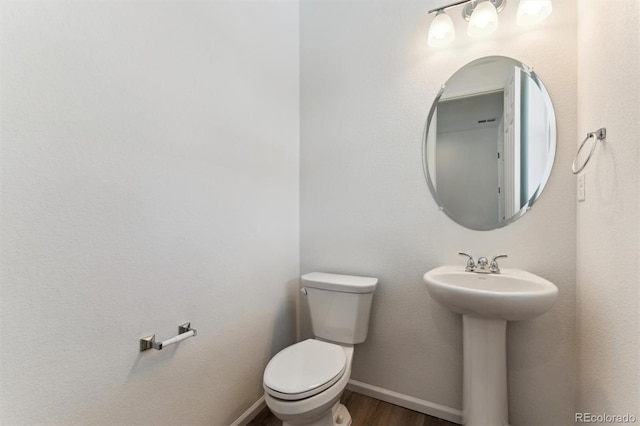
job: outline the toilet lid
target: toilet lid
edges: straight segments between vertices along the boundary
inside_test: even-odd
[[[264,373],[264,386],[266,391],[277,398],[290,400],[306,398],[316,394],[330,387],[341,377],[346,368],[346,356],[343,348],[338,345],[313,339],[309,339],[284,349],[274,356],[268,364]]]

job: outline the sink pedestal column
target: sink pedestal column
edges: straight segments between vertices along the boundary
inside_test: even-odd
[[[497,319],[484,319],[463,315],[463,424],[467,426],[501,426],[508,425],[508,408],[506,362],[506,321]]]

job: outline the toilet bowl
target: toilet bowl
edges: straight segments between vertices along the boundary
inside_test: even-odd
[[[313,339],[309,339],[282,350],[272,359],[265,370],[264,379],[265,401],[274,415],[283,421],[283,425],[346,426],[351,425],[351,418],[347,410],[339,401],[350,377],[353,346],[344,346]]]
[[[307,296],[313,332],[316,338],[306,340],[285,348],[273,357],[265,369],[263,380],[265,402],[275,416],[283,421],[283,426],[296,425],[323,426],[349,426],[352,422],[347,408],[339,402],[350,377],[354,346],[366,339],[373,293],[378,280],[374,278],[313,272],[302,276],[302,293]]]

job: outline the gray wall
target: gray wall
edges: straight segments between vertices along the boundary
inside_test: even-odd
[[[439,133],[436,154],[438,165],[436,169],[437,181],[437,191],[443,206],[455,213],[455,218],[459,221],[470,226],[480,227],[490,224],[497,224],[499,220],[499,205],[498,192],[499,182],[497,153],[501,127]]]
[[[453,47],[437,51],[428,47],[425,39],[430,20],[425,11],[443,2],[405,1],[400,8],[396,1],[338,2],[311,0],[301,3],[301,272],[322,271],[379,276],[368,340],[355,348],[353,379],[454,408],[461,408],[462,361],[461,318],[432,301],[420,277],[428,270],[441,264],[464,264],[456,254],[460,249],[478,255],[509,253],[503,265],[524,268],[555,282],[561,291],[556,305],[541,318],[508,325],[509,374],[511,423],[521,425],[564,425],[573,423],[575,387],[575,185],[570,170],[576,139],[576,1],[554,2],[554,13],[541,26],[525,31],[515,26],[515,2],[500,15],[500,30],[490,39],[468,41],[461,18],[453,13],[459,35]],[[558,147],[555,167],[542,197],[525,217],[503,229],[483,232],[461,228],[440,212],[430,194],[422,171],[421,144],[425,120],[437,91],[453,72],[473,59],[490,55],[507,55],[534,67],[550,93],[558,119]]]
[[[104,1],[99,2],[43,1],[39,2],[2,2],[0,33],[1,146],[0,283],[0,423],[15,425],[52,424],[184,424],[228,425],[262,395],[262,372],[271,355],[294,341],[294,308],[299,266],[299,107],[298,6],[296,2]],[[138,352],[140,337],[154,333],[162,340],[177,334],[177,326],[189,320],[199,335],[162,351]]]

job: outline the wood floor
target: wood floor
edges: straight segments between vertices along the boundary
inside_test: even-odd
[[[342,404],[346,406],[352,417],[352,426],[457,426],[457,424],[420,413],[391,404],[360,394],[353,392],[349,390],[345,390],[341,399]],[[274,416],[266,406],[247,426],[282,426],[281,421]]]

